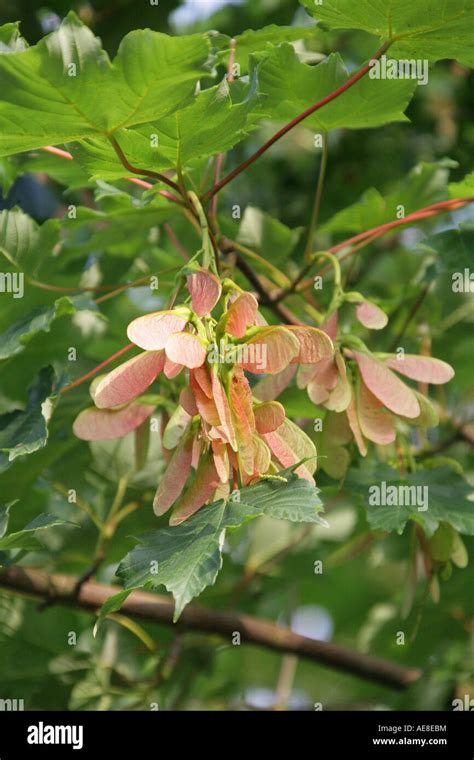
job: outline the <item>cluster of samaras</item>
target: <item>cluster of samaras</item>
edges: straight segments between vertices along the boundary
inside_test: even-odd
[[[191,303],[140,317],[129,323],[128,338],[144,351],[91,384],[91,393],[95,406],[83,411],[74,422],[76,436],[88,440],[119,438],[143,425],[157,407],[140,398],[162,372],[169,380],[187,369],[189,381],[180,393],[179,404],[163,430],[163,448],[169,460],[154,500],[154,510],[159,516],[173,506],[171,524],[182,522],[205,503],[228,495],[236,485],[244,486],[264,476],[274,476],[280,469],[300,464],[295,472],[311,481],[316,467],[316,449],[310,438],[286,416],[284,407],[275,399],[296,374],[299,387],[307,387],[311,400],[335,412],[344,412],[361,453],[366,451],[364,437],[379,444],[393,441],[395,434],[391,413],[413,418],[421,415],[426,400],[396,377],[389,367],[422,382],[445,382],[453,374],[449,366],[432,358],[407,356],[402,363],[391,355],[381,360],[372,355],[334,348],[335,318],[331,319],[325,330],[309,326],[269,326],[258,310],[256,298],[227,279],[222,284],[214,274],[198,268],[186,277]],[[346,366],[346,360],[359,366],[360,380],[351,382]],[[253,390],[245,373],[266,376]],[[371,305],[365,305],[366,315],[370,322]],[[218,308],[218,319],[211,315]]]

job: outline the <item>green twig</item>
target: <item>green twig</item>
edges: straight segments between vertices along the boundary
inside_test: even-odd
[[[316,229],[319,217],[322,195],[326,173],[328,157],[328,139],[326,133],[323,136],[323,143],[320,163],[316,191],[310,221],[308,229],[307,240],[304,253],[304,260],[309,262],[311,258],[311,253],[313,249],[313,243]]]

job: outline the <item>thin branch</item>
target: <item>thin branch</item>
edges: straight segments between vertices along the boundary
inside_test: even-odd
[[[218,185],[224,161],[225,155],[224,153],[220,153],[217,157],[214,175],[214,181],[215,185]],[[210,217],[215,225],[217,222],[217,209],[218,199],[217,193],[211,198]]]
[[[236,41],[234,38],[230,40],[230,52],[227,70],[227,80],[230,84],[234,79],[234,75],[233,71],[234,67],[236,51]],[[225,158],[225,153],[221,152],[217,157],[214,178],[214,185],[218,184],[220,180],[220,176]],[[212,198],[209,219],[214,226],[217,225],[217,210],[218,200],[217,194]]]
[[[84,287],[78,286],[76,287],[55,285],[36,280],[31,278],[27,278],[28,284],[32,286],[52,293],[73,294],[80,292],[96,292],[102,290],[107,290],[108,286]]]
[[[296,117],[282,128],[259,149],[205,193],[203,197],[203,202],[211,200],[216,193],[217,193],[237,176],[244,171],[280,139],[309,116],[342,94],[349,89],[368,73],[372,65],[372,61],[379,59],[387,50],[392,41],[386,41],[373,57],[342,85],[319,101],[311,106]]]
[[[235,632],[240,633],[242,643],[257,645],[276,652],[293,654],[335,669],[361,677],[392,688],[404,689],[409,687],[421,677],[421,670],[408,668],[381,658],[353,651],[343,646],[302,636],[281,625],[246,614],[221,612],[216,610],[190,605],[182,613],[179,623],[181,628],[218,635],[230,641]],[[83,584],[77,596],[72,595],[77,583],[77,578],[62,574],[50,574],[34,569],[15,566],[0,573],[0,586],[14,593],[23,593],[36,598],[51,599],[56,603],[96,612],[110,596],[122,590],[116,587],[88,581]],[[143,591],[133,591],[122,605],[122,614],[161,624],[173,626],[174,605],[167,597]]]
[[[328,136],[324,134],[323,139],[323,143],[316,190],[310,221],[308,229],[307,240],[304,253],[304,260],[309,262],[313,248],[313,244],[315,232],[319,217],[322,195],[326,173],[328,157]]]
[[[136,347],[136,344],[131,343],[126,346],[98,365],[92,370],[71,383],[61,388],[59,393],[63,394],[72,390],[96,375],[100,371],[125,353]]]
[[[282,299],[281,295],[287,291],[291,284],[291,282],[287,275],[282,272],[275,266],[251,249],[237,241],[227,238],[223,239],[228,250],[235,250],[243,254],[244,256],[256,261],[263,267],[267,269],[276,284],[281,289],[279,293],[271,299],[272,304],[279,303]],[[304,309],[310,315],[311,319],[315,319],[319,324],[323,321],[322,316],[318,311],[315,304],[315,299],[309,295],[303,294],[304,300]]]
[[[248,257],[256,261],[271,274],[276,284],[281,287],[285,287],[290,284],[290,280],[286,274],[285,274],[268,260],[243,244],[233,239],[225,238],[228,248],[233,248]]]
[[[434,327],[434,331],[436,335],[442,335],[460,322],[466,319],[474,312],[474,300],[470,299],[453,311]]]
[[[421,290],[409,311],[403,324],[398,334],[394,339],[389,351],[394,351],[399,345],[409,326],[415,317],[422,305],[429,292],[431,283],[427,283]]]
[[[67,160],[73,160],[74,158],[70,152],[51,146],[45,146],[40,149],[46,152],[56,155]],[[136,177],[123,177],[124,180],[146,189],[150,189],[154,187],[153,184]],[[181,201],[168,191],[164,190],[159,190],[158,193],[162,196],[174,202],[179,202]]]
[[[118,524],[116,518],[122,504],[127,487],[128,481],[128,476],[122,476],[118,482],[116,492],[109,512],[103,524],[100,529],[98,538],[91,565],[77,578],[73,590],[74,597],[78,595],[83,585],[93,577],[96,573],[105,559],[108,546],[113,537]],[[54,603],[54,597],[52,601]]]
[[[403,226],[435,216],[439,214],[454,211],[474,201],[474,196],[465,198],[442,201],[423,208],[403,218],[392,221],[360,233],[337,244],[328,248],[327,251],[334,254],[345,248],[351,248],[339,257],[340,262],[351,256],[362,248],[399,226]],[[314,262],[312,261],[303,267],[301,271],[293,281],[291,287],[284,292],[280,293],[277,301],[294,291],[298,292],[312,286],[313,280],[302,282],[303,278],[308,274]],[[331,265],[327,265],[315,273],[321,276],[332,269]]]
[[[272,300],[265,287],[254,270],[238,251],[234,250],[231,241],[225,241],[229,244],[223,252],[228,253],[234,251],[236,258],[236,265],[258,294],[261,305],[270,308],[278,318],[282,319],[288,324],[300,325],[302,323],[296,319],[287,308],[273,300]]]
[[[76,493],[76,498],[75,505],[84,512],[95,525],[100,532],[103,528],[103,524],[101,520],[94,512],[92,508],[85,499],[83,499]],[[69,490],[61,483],[57,481],[52,481],[51,484],[53,489],[68,499],[69,494]]]
[[[179,194],[182,193],[178,184],[171,180],[163,174],[154,171],[133,166],[128,160],[115,137],[111,136],[110,135],[109,140],[123,166],[129,171],[135,174],[146,176],[157,180],[166,184]]]
[[[260,302],[263,306],[266,306],[272,310],[278,318],[283,319],[286,323],[298,325],[302,324],[288,309],[271,298],[264,285],[260,280],[257,274],[239,252],[243,248],[238,245],[234,245],[234,241],[228,239],[220,236],[218,244],[216,233],[209,223],[208,231],[215,253],[216,263],[219,259],[218,255],[219,251],[224,254],[234,253],[236,266],[242,273],[258,294]],[[184,212],[187,218],[199,234],[201,231],[201,226],[196,211],[190,203]]]
[[[123,291],[146,283],[151,277],[171,273],[180,267],[172,267],[142,277],[128,283],[122,285],[114,284],[107,284],[95,286],[63,286],[55,285],[29,278],[27,280],[28,284],[43,290],[54,293],[69,294],[104,292],[106,294],[95,299],[96,304],[105,301]],[[167,234],[175,245],[180,245],[171,229],[169,225],[165,224]],[[184,248],[181,246],[183,258],[187,261],[189,258],[185,253]]]
[[[160,276],[165,274],[169,274],[181,268],[178,266],[176,267],[172,267],[149,274],[128,283],[124,283],[123,285],[115,285],[111,291],[95,299],[94,300],[96,304],[102,303],[120,294],[125,291],[150,282],[151,278]]]
[[[220,249],[217,241],[217,237],[215,231],[209,223],[209,236],[214,254],[214,260],[216,268],[216,272],[220,278],[221,272],[220,255]]]
[[[127,177],[123,178],[130,182],[145,189],[151,189],[153,186],[153,184],[141,179],[134,177]],[[167,191],[160,191],[163,195],[169,199],[171,198],[171,194],[167,193]]]
[[[368,238],[380,237],[398,226],[403,226],[409,224],[414,221],[419,221],[441,213],[453,211],[458,209],[469,203],[474,202],[474,197],[468,197],[468,198],[448,200],[435,203],[421,209],[401,219],[397,219],[358,234],[328,249],[334,254],[343,248],[355,244]]]
[[[169,223],[163,223],[163,228],[167,236],[176,249],[179,254],[184,261],[189,261],[189,256],[185,248],[181,242],[180,242]]]
[[[292,692],[298,664],[298,658],[294,655],[287,655],[283,656],[275,692],[275,701],[274,710],[283,711],[288,709],[288,705]]]
[[[59,157],[63,158],[67,160],[73,160],[73,155],[69,152],[58,148],[54,146],[45,146],[41,149]]]
[[[216,234],[205,211],[198,197],[194,191],[189,191],[186,197],[187,206],[189,210],[190,217],[194,219],[193,225],[197,230],[196,223],[198,225],[201,238],[201,246],[200,250],[203,254],[202,261],[204,267],[213,269],[218,276],[220,276],[219,246],[218,247]]]

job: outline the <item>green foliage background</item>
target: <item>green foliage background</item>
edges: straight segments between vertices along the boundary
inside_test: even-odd
[[[15,559],[28,566],[79,575],[89,566],[97,540],[96,526],[66,495],[72,488],[102,519],[131,460],[129,442],[88,445],[72,436],[71,422],[88,400],[87,384],[61,397],[50,423],[48,441],[38,399],[57,402],[57,387],[88,371],[124,345],[127,322],[147,310],[164,307],[173,286],[178,257],[160,224],[169,220],[184,247],[194,254],[200,242],[179,215],[170,216],[168,205],[151,192],[144,195],[119,180],[124,170],[100,143],[94,155],[75,145],[72,163],[35,150],[0,159],[0,177],[9,206],[19,202],[30,213],[1,218],[2,249],[13,271],[16,263],[33,279],[69,286],[127,282],[164,269],[157,297],[144,287],[94,305],[91,295],[64,296],[28,286],[24,300],[0,293],[0,414],[0,448],[6,453],[20,428],[25,447],[0,455],[0,526],[11,501],[8,535],[19,531],[41,514],[52,515],[47,530],[30,530],[15,547],[28,554]],[[311,635],[329,631],[334,641],[424,669],[422,680],[403,694],[305,662],[297,666],[289,708],[310,709],[320,701],[326,709],[450,709],[453,696],[474,693],[474,571],[472,562],[440,582],[440,601],[432,600],[423,581],[413,588],[408,565],[414,525],[381,525],[367,513],[361,485],[383,477],[374,473],[374,458],[362,467],[353,451],[353,468],[343,491],[322,472],[317,478],[330,528],[310,524],[304,527],[263,516],[228,535],[219,581],[204,591],[198,602],[215,609],[236,609],[290,625],[302,607],[312,610]],[[474,145],[472,72],[461,63],[443,60],[431,68],[429,85],[418,88],[401,120],[413,88],[403,87],[373,108],[372,119],[358,125],[351,101],[340,100],[328,125],[317,120],[290,133],[220,194],[220,227],[290,274],[299,271],[317,175],[319,152],[313,145],[314,132],[330,126],[329,161],[318,229],[318,249],[389,220],[400,202],[409,213],[438,200],[472,194],[473,181],[457,185],[470,172]],[[0,596],[0,698],[23,698],[28,709],[151,709],[228,709],[274,705],[282,658],[264,650],[147,624],[129,629],[117,620],[106,620],[94,639],[92,615],[52,606],[38,614],[36,603],[2,592]],[[426,436],[426,466],[443,465],[441,481],[451,489],[439,508],[441,519],[460,529],[469,555],[474,554],[471,489],[474,461],[472,445],[455,430],[448,419],[473,419],[472,295],[453,294],[450,275],[473,264],[472,206],[450,215],[435,217],[397,235],[383,238],[353,257],[349,275],[357,290],[378,300],[390,316],[390,327],[372,338],[371,348],[386,352],[402,330],[423,286],[432,285],[403,339],[407,350],[418,353],[424,336],[431,336],[433,354],[454,365],[456,378],[437,395],[447,410],[446,419]],[[299,82],[298,61],[289,48],[275,48],[262,70],[270,82],[274,65],[281,78],[268,100],[229,104],[218,150],[230,148],[224,168],[237,166],[283,123],[319,98],[318,79]],[[104,2],[80,4],[49,2],[49,11],[64,17],[72,7],[114,56],[122,37],[136,27],[176,34],[176,2]],[[158,527],[150,505],[162,463],[159,447],[152,449],[148,465],[128,485],[125,502],[138,505],[118,527],[96,578],[113,583],[118,564],[137,543],[135,537]],[[185,33],[216,29],[230,37],[273,24],[302,26],[310,22],[297,0],[246,0],[189,25]],[[304,40],[307,61],[337,50],[350,72],[374,53],[378,39],[362,30],[347,31],[345,27],[328,32],[313,29]],[[20,20],[22,33],[32,44],[43,37],[45,12],[41,2],[0,2],[1,23]],[[318,412],[304,394],[290,390],[282,398],[289,416],[311,422]],[[138,163],[144,157],[139,139],[127,146]],[[241,117],[239,144],[224,142]],[[77,219],[63,223],[69,203],[79,206]],[[241,224],[231,217],[234,204],[246,210]],[[172,133],[162,168],[176,153]],[[429,482],[440,482],[438,467],[424,471]],[[190,174],[199,180],[204,163],[196,160]],[[78,351],[73,371],[67,359],[70,346]],[[215,87],[224,75],[224,52],[218,78],[204,84]],[[411,593],[415,597],[407,618],[401,614]],[[20,183],[33,176],[42,178],[35,188]],[[34,204],[34,192],[47,199],[46,208]],[[316,559],[325,562],[322,576],[313,572]],[[6,564],[13,558],[6,554],[0,538],[0,560]],[[170,401],[178,400],[172,383],[166,389]],[[406,633],[404,647],[395,642],[399,631]],[[247,66],[241,43],[236,59]],[[55,366],[56,381],[43,368]],[[50,256],[61,239],[61,255]],[[78,645],[67,643],[72,631]],[[9,142],[3,129],[0,146]],[[214,124],[209,140],[219,134]],[[245,582],[251,567],[258,570]]]

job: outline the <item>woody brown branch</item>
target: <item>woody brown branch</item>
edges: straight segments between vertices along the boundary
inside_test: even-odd
[[[421,670],[408,668],[381,658],[357,652],[333,643],[311,639],[300,635],[283,626],[250,615],[238,613],[226,613],[190,604],[183,612],[179,621],[180,628],[214,634],[230,640],[237,631],[240,635],[242,644],[257,645],[276,652],[290,654],[396,689],[406,689],[421,677]],[[12,567],[0,573],[0,586],[14,593],[25,594],[39,599],[96,613],[109,597],[122,589],[91,581],[84,582],[76,595],[77,577],[61,574],[49,574],[35,569],[20,567]],[[122,614],[152,622],[169,626],[173,625],[174,604],[165,596],[143,591],[133,591],[122,605]]]

